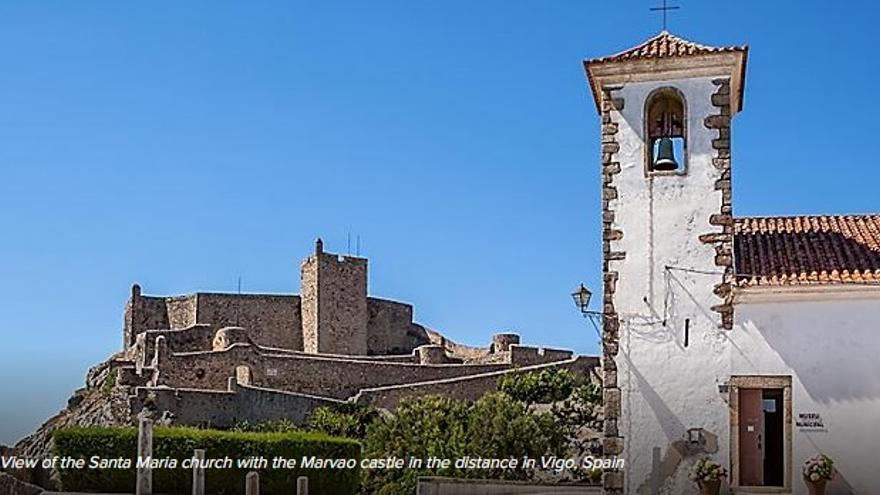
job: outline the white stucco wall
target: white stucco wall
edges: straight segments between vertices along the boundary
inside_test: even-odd
[[[730,396],[724,391],[732,375],[792,376],[792,419],[801,414],[820,414],[826,431],[809,431],[792,424],[793,450],[791,461],[793,493],[808,493],[799,473],[802,461],[820,450],[835,459],[841,476],[828,486],[828,493],[880,494],[880,370],[880,290],[790,289],[775,292],[737,291],[733,330],[720,329],[720,315],[710,308],[722,302],[712,289],[722,281],[721,269],[715,265],[715,248],[698,240],[700,235],[722,230],[709,224],[709,217],[721,211],[722,193],[714,188],[722,173],[712,163],[717,130],[705,128],[704,119],[719,112],[710,100],[718,87],[711,82],[719,76],[627,83],[612,92],[615,100],[623,99],[623,108],[610,111],[611,120],[619,126],[615,138],[620,148],[614,157],[622,169],[612,177],[617,196],[608,206],[615,214],[610,231],[621,230],[623,238],[610,241],[610,252],[625,252],[625,259],[608,261],[608,270],[619,273],[613,302],[620,319],[617,383],[621,392],[621,415],[616,424],[623,439],[625,491],[631,494],[692,494],[696,488],[686,475],[698,457],[709,455],[724,466],[730,467]],[[673,87],[686,97],[688,155],[685,175],[645,176],[644,106],[649,93],[661,87]],[[696,446],[687,442],[688,429],[702,429],[704,442]],[[685,322],[689,322],[689,344],[685,346]]]
[[[625,478],[627,493],[651,493],[652,476],[657,476],[660,493],[688,493],[695,487],[686,477],[695,455],[679,460],[669,446],[685,439],[689,428],[701,428],[718,438],[715,458],[727,465],[728,408],[717,386],[727,381],[731,369],[727,331],[719,328],[720,316],[709,308],[721,302],[712,292],[713,286],[721,281],[720,269],[714,265],[715,249],[697,239],[702,234],[720,231],[720,227],[709,225],[710,215],[719,213],[722,197],[714,186],[722,173],[712,165],[712,141],[718,133],[703,126],[704,117],[719,112],[711,103],[711,95],[716,89],[711,76],[659,82],[629,83],[613,94],[625,100],[623,111],[612,111],[612,119],[619,124],[618,140],[621,171],[613,180],[619,196],[610,206],[616,213],[616,228],[623,231],[623,239],[611,243],[611,251],[625,251],[626,260],[611,262],[610,269],[620,272],[614,303],[620,316],[620,349],[617,359],[622,409],[619,427],[624,438]],[[688,150],[686,175],[645,177],[645,163],[643,131],[644,102],[653,89],[669,86],[678,89],[686,98]],[[667,477],[654,468],[656,461],[672,467],[673,474]],[[684,348],[684,320],[690,320],[689,347]],[[704,274],[664,268],[668,265],[708,272]]]
[[[872,295],[866,294],[794,296],[783,301],[737,304],[735,316],[735,327],[731,334],[731,370],[733,374],[792,375],[792,412],[795,420],[800,413],[819,413],[827,431],[804,431],[793,427],[793,473],[795,493],[808,493],[800,477],[800,464],[819,451],[834,459],[841,476],[828,485],[828,494],[843,493],[873,494],[880,493],[880,369],[880,287]]]

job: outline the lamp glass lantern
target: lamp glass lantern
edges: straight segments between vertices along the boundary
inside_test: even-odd
[[[592,294],[586,286],[582,282],[571,294],[574,301],[578,309],[581,313],[586,315],[588,311],[589,304]]]

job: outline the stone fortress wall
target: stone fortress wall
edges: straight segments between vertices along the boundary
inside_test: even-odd
[[[357,393],[360,389],[402,383],[409,383],[455,377],[500,370],[520,363],[488,364],[427,364],[358,360],[356,356],[336,357],[327,357],[320,355],[279,354],[268,352],[249,344],[235,344],[224,350],[177,353],[169,351],[165,342],[161,338],[151,367],[154,374],[151,381],[154,385],[176,388],[185,387],[214,390],[223,389],[239,367],[248,367],[252,382],[261,387],[290,392],[297,392],[345,399]]]
[[[124,330],[124,349],[134,345],[139,334],[152,331],[187,330],[200,324],[209,324],[216,330],[225,327],[241,327],[246,329],[254,343],[265,347],[331,354],[356,355],[385,355],[410,353],[416,346],[431,343],[427,329],[413,322],[413,307],[408,304],[367,296],[367,259],[325,253],[320,240],[316,251],[303,262],[301,273],[302,296],[292,295],[204,293],[167,297],[145,296],[138,285],[133,285],[131,297],[125,307]]]
[[[148,414],[170,423],[227,427],[241,420],[253,423],[276,419],[304,421],[314,408],[354,401],[390,409],[405,397],[439,394],[471,400],[495,388],[501,375],[558,366],[590,376],[599,365],[597,358],[574,356],[571,351],[524,346],[516,334],[500,333],[485,347],[464,346],[413,322],[413,307],[407,304],[367,296],[367,259],[324,252],[320,239],[314,252],[301,264],[301,295],[278,295],[201,293],[170,297],[145,296],[135,284],[125,309],[124,354],[112,363],[116,385],[131,390],[129,402],[132,418]]]
[[[228,379],[228,385],[222,390],[176,389],[153,389],[142,387],[136,389],[136,393],[131,400],[133,410],[141,411],[148,407],[162,412],[169,417],[173,417],[174,423],[193,425],[208,425],[220,428],[233,427],[244,419],[253,425],[282,418],[299,423],[303,423],[314,408],[341,405],[344,401],[310,395],[276,391],[253,386],[246,382],[233,377]]]

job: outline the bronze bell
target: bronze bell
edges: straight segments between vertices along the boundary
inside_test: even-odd
[[[653,165],[653,170],[658,171],[673,171],[679,168],[674,155],[673,140],[668,137],[662,137],[659,141],[657,152]]]

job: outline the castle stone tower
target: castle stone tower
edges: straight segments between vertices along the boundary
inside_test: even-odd
[[[664,31],[641,45],[612,56],[585,61],[585,67],[602,123],[602,205],[604,296],[603,355],[605,412],[604,455],[623,457],[626,469],[605,473],[604,483],[607,493],[689,493],[694,487],[686,473],[697,456],[707,455],[727,466],[728,416],[720,386],[730,374],[729,341],[724,334],[733,326],[731,287],[733,277],[730,130],[731,117],[742,107],[743,78],[747,51],[746,47],[708,47],[683,40]]]
[[[323,252],[323,242],[319,239],[316,243],[315,253],[307,258],[301,265],[301,295],[303,338],[303,347],[305,352],[354,355],[367,355],[367,259],[349,256],[341,256]]]

